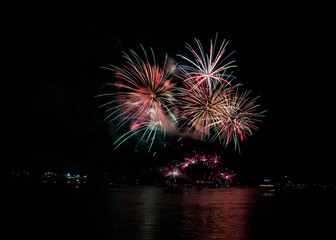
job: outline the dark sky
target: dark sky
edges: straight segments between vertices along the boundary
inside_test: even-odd
[[[88,5],[81,5],[78,10],[92,10],[90,14],[75,16],[72,11],[60,15],[65,6],[32,4],[25,1],[16,1],[13,7],[13,14],[9,14],[2,22],[1,43],[3,50],[5,75],[2,79],[1,95],[2,147],[1,168],[69,169],[103,167],[112,168],[120,163],[136,166],[155,161],[167,161],[171,158],[180,158],[181,152],[191,150],[193,145],[203,149],[193,150],[216,151],[231,160],[234,166],[246,174],[288,174],[303,178],[320,177],[333,180],[328,136],[322,111],[324,88],[331,83],[322,76],[329,51],[329,37],[328,20],[319,17],[325,13],[327,6],[301,5],[286,4],[280,1],[264,4],[247,1],[229,1],[220,5],[183,7],[171,2],[165,2],[153,8],[139,2],[135,5],[127,2],[120,6],[109,5],[104,8]],[[186,51],[185,42],[193,43],[193,37],[199,38],[206,46],[217,31],[220,39],[230,40],[229,51],[237,51],[233,57],[237,62],[238,68],[234,71],[238,81],[244,84],[243,90],[252,90],[252,96],[261,96],[258,102],[263,110],[267,109],[266,117],[259,126],[260,130],[241,145],[242,153],[214,145],[202,143],[197,144],[185,142],[185,147],[181,150],[171,148],[158,154],[154,159],[141,151],[134,154],[126,145],[116,152],[112,147],[113,139],[93,96],[100,92],[110,75],[98,67],[111,63],[120,64],[121,52],[130,49],[139,49],[139,42],[147,48],[151,46],[159,57],[167,52],[172,55]],[[65,9],[77,9],[75,4]]]

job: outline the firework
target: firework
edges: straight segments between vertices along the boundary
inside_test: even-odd
[[[208,160],[206,156],[202,153],[200,154],[196,154],[196,158],[197,158],[199,163],[202,165],[207,165],[208,164]]]
[[[188,154],[186,157],[184,157],[185,162],[189,164],[190,165],[188,166],[193,165],[197,163],[197,160],[195,156],[190,156],[190,158]]]
[[[172,164],[168,163],[169,167],[165,167],[163,170],[163,175],[168,178],[170,179],[166,180],[169,182],[171,179],[175,179],[176,177],[180,175],[180,173],[179,169],[174,167]]]
[[[179,166],[179,167],[184,173],[185,175],[186,173],[186,168],[197,164],[197,160],[196,156],[191,156],[190,158],[188,154],[185,158],[184,156],[184,162],[182,162]]]
[[[209,154],[208,157],[208,167],[212,169],[213,168],[214,168],[218,169],[220,164],[221,165],[222,165],[222,161],[221,163],[222,158],[218,155],[217,154],[217,153],[213,154]]]
[[[109,84],[115,86],[118,91],[99,95],[97,96],[111,96],[114,98],[99,107],[107,107],[106,111],[107,115],[105,119],[110,121],[117,122],[116,127],[118,131],[123,125],[128,125],[129,130],[115,141],[116,148],[132,136],[142,133],[139,143],[144,139],[150,143],[149,152],[155,139],[158,130],[166,135],[166,128],[174,124],[175,117],[171,110],[174,105],[174,101],[173,93],[175,89],[175,85],[170,76],[174,68],[170,68],[170,71],[165,71],[166,67],[167,55],[162,69],[156,62],[152,48],[152,64],[149,60],[146,52],[141,45],[146,60],[142,60],[132,49],[130,55],[124,52],[122,56],[126,59],[126,63],[120,67],[112,65],[108,68],[103,66],[103,68],[114,71],[118,82]]]
[[[114,123],[117,131],[121,129],[125,130],[114,143],[115,149],[132,137],[137,137],[139,141],[134,148],[143,142],[149,143],[148,151],[150,151],[155,140],[159,135],[165,137],[167,132],[175,134],[178,130],[177,136],[191,136],[190,131],[194,131],[193,138],[212,142],[217,140],[227,147],[229,143],[234,142],[234,149],[238,148],[240,153],[239,142],[244,141],[258,129],[256,124],[264,112],[257,111],[258,105],[255,98],[251,99],[248,91],[241,94],[237,91],[240,84],[231,84],[234,79],[232,68],[236,67],[233,60],[228,59],[234,52],[227,52],[228,41],[217,42],[217,33],[214,41],[210,39],[210,47],[207,53],[199,40],[195,38],[196,48],[186,43],[186,48],[191,52],[191,57],[178,55],[184,63],[178,66],[171,58],[166,57],[162,67],[157,63],[152,48],[150,59],[142,45],[143,59],[131,49],[129,53],[122,52],[126,63],[119,67],[112,65],[104,68],[115,72],[117,82],[106,84],[114,87],[112,92],[98,95],[97,97],[110,97],[107,102],[99,106],[106,109],[106,120]],[[204,156],[204,160],[199,158],[198,162],[211,168],[218,168],[218,163]],[[185,160],[181,165],[183,171],[191,164]],[[177,84],[171,75],[174,75],[183,80]],[[175,73],[178,68],[178,74]]]
[[[178,55],[189,64],[187,65],[181,65],[179,68],[182,73],[184,78],[183,81],[186,82],[192,82],[195,88],[201,84],[205,82],[211,90],[213,84],[220,82],[230,85],[231,73],[226,73],[230,68],[237,67],[232,63],[236,62],[234,60],[229,62],[224,62],[233,52],[230,53],[225,56],[226,48],[228,41],[223,40],[217,52],[216,50],[217,36],[217,33],[214,41],[210,40],[210,49],[209,54],[206,54],[200,41],[201,40],[195,39],[195,41],[198,48],[199,49],[195,50],[188,44],[186,44],[186,48],[192,53],[193,57],[192,59],[182,55]]]
[[[178,130],[188,127],[189,132],[192,128],[195,134],[199,135],[201,140],[206,140],[213,141],[217,139],[226,147],[230,142],[234,142],[234,148],[240,150],[239,143],[246,140],[247,136],[251,136],[253,131],[259,129],[255,125],[264,112],[257,112],[256,108],[260,106],[255,103],[258,97],[251,100],[248,92],[241,94],[238,93],[238,88],[241,84],[232,85],[231,82],[234,78],[232,72],[228,72],[229,69],[235,67],[234,61],[226,62],[227,59],[233,52],[225,56],[226,49],[228,42],[224,40],[217,51],[216,50],[217,34],[215,40],[210,42],[210,50],[209,55],[205,53],[200,41],[195,39],[198,48],[196,52],[188,43],[187,47],[193,55],[193,59],[178,55],[189,64],[179,66],[181,73],[182,85],[179,89],[178,97],[180,105],[178,119],[181,126]]]
[[[256,104],[257,97],[252,99],[249,97],[250,91],[245,92],[241,95],[238,91],[239,84],[229,87],[223,84],[213,85],[212,89],[208,88],[204,82],[194,89],[191,83],[185,83],[183,91],[179,95],[179,100],[181,104],[179,116],[178,118],[182,127],[188,126],[192,129],[194,129],[194,133],[199,133],[201,140],[206,139],[204,140],[215,141],[217,138],[223,145],[227,146],[231,141],[234,142],[234,148],[240,151],[239,142],[245,141],[247,137],[252,135],[258,128],[254,123],[262,121],[259,118],[263,117],[264,110],[260,112],[257,110],[260,105]]]
[[[184,171],[184,174],[186,174],[186,168],[190,166],[195,165],[197,162],[197,158],[196,160],[195,156],[191,156],[193,157],[186,157],[184,158],[184,162],[182,162],[179,166],[182,171]]]
[[[263,117],[262,114],[266,111],[258,112],[257,109],[258,105],[255,103],[257,98],[252,99],[248,96],[250,92],[246,92],[242,94],[238,94],[238,87],[235,92],[231,92],[225,96],[221,102],[221,107],[218,112],[218,121],[213,123],[214,130],[215,133],[212,139],[218,138],[223,144],[227,146],[233,140],[236,150],[237,146],[240,152],[239,141],[245,141],[247,137],[253,134],[252,130],[257,130],[258,128],[254,123],[262,121],[257,117]]]
[[[218,173],[214,175],[214,179],[224,180],[222,181],[224,181],[226,186],[229,186],[229,183],[233,182],[232,181],[232,179],[236,174],[233,173],[233,171],[228,171],[228,170],[226,167],[224,172],[220,172],[219,170],[217,171]]]
[[[212,134],[212,129],[214,128],[214,124],[220,121],[219,117],[222,116],[218,113],[221,111],[223,98],[227,95],[232,91],[232,87],[227,87],[227,85],[221,84],[214,84],[212,88],[209,88],[207,84],[204,83],[200,84],[196,87],[190,82],[186,82],[183,87],[179,88],[179,92],[178,96],[180,105],[178,117],[179,121],[181,125],[180,129],[187,126],[191,129],[194,129],[194,133],[200,133],[201,139],[209,139]]]
[[[170,182],[173,178],[175,181],[176,177],[185,178],[186,173],[186,169],[192,166],[197,165],[197,171],[191,171],[188,173],[192,175],[196,173],[198,176],[202,171],[204,182],[206,179],[215,183],[225,184],[228,188],[233,179],[236,174],[232,171],[229,171],[226,167],[223,172],[220,167],[223,165],[221,155],[220,157],[217,153],[211,154],[207,156],[201,152],[200,154],[196,153],[191,156],[188,153],[184,158],[184,162],[179,163],[174,165],[168,162],[168,167],[165,167],[159,171],[161,171],[164,177],[168,178],[167,182]]]
[[[224,40],[216,52],[217,34],[216,35],[215,41],[210,40],[210,50],[209,54],[206,54],[199,39],[195,39],[198,48],[196,52],[189,44],[186,44],[187,49],[192,53],[193,57],[192,59],[182,55],[179,55],[188,65],[180,65],[179,69],[181,73],[180,77],[183,83],[179,90],[180,113],[178,117],[179,122],[182,123],[180,129],[187,126],[190,129],[194,129],[194,133],[200,134],[201,140],[210,138],[213,134],[212,129],[215,123],[220,121],[218,112],[221,107],[221,102],[224,96],[230,92],[234,86],[230,85],[233,78],[231,73],[227,73],[228,69],[235,67],[232,63],[235,61],[225,62],[225,61],[233,52],[225,56],[226,48],[228,42]]]

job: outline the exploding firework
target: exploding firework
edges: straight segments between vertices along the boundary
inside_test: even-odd
[[[195,156],[191,156],[187,155],[188,156],[184,157],[185,162],[189,164],[189,167],[191,165],[195,165],[197,162],[197,158]]]
[[[252,130],[257,130],[258,128],[254,123],[262,121],[258,118],[263,116],[262,114],[266,111],[260,112],[257,111],[258,106],[255,102],[258,97],[250,100],[249,93],[251,92],[246,92],[242,94],[237,93],[238,87],[235,92],[225,95],[225,97],[221,103],[221,107],[218,113],[218,121],[213,123],[215,133],[212,139],[218,138],[221,142],[227,146],[231,141],[234,141],[235,149],[238,148],[240,152],[239,141],[245,141],[247,137],[253,134]]]
[[[214,177],[214,179],[219,179],[220,181],[224,181],[226,186],[230,186],[229,185],[232,181],[232,179],[236,174],[233,173],[233,171],[229,171],[226,167],[224,172],[220,172],[218,169],[217,173],[218,172]]]
[[[128,125],[129,130],[120,137],[114,144],[116,148],[132,136],[142,133],[139,143],[143,140],[150,143],[149,152],[156,137],[157,131],[163,132],[165,136],[167,127],[171,128],[174,123],[175,119],[174,115],[171,110],[173,108],[175,100],[173,96],[175,85],[170,77],[174,67],[167,72],[165,67],[167,60],[167,55],[162,69],[156,62],[152,48],[152,64],[149,60],[146,52],[141,45],[146,60],[142,60],[135,52],[131,50],[131,54],[124,53],[123,56],[126,60],[126,64],[121,67],[114,66],[102,68],[114,71],[118,82],[109,84],[115,86],[117,90],[116,92],[102,94],[97,96],[113,96],[112,100],[100,106],[108,108],[106,111],[107,115],[105,120],[113,121],[118,123],[116,127],[118,131],[123,125]]]
[[[232,91],[232,87],[227,87],[227,85],[221,84],[216,84],[210,89],[206,83],[199,84],[196,88],[191,82],[185,82],[183,87],[179,88],[179,92],[178,96],[180,105],[178,119],[181,124],[180,129],[187,126],[191,129],[194,129],[194,133],[199,133],[202,139],[209,139],[213,133],[213,129],[215,124],[220,121],[220,110],[221,112],[223,98],[224,98]]]
[[[162,67],[156,62],[153,50],[151,48],[151,58],[149,58],[144,48],[140,45],[143,51],[144,59],[131,50],[129,54],[123,52],[123,58],[127,61],[120,67],[112,65],[104,68],[115,72],[117,82],[108,84],[114,87],[112,92],[98,95],[97,97],[112,97],[99,107],[106,109],[106,120],[113,122],[117,131],[121,129],[125,130],[114,143],[115,149],[132,137],[137,137],[139,140],[135,147],[144,142],[149,143],[148,151],[150,151],[155,140],[159,135],[165,137],[167,132],[175,134],[177,130],[181,136],[191,136],[190,132],[194,131],[193,138],[212,142],[217,140],[226,146],[230,143],[234,142],[234,148],[240,151],[239,142],[244,141],[258,129],[256,124],[264,112],[257,111],[258,105],[255,98],[251,99],[248,92],[238,93],[238,84],[233,84],[232,68],[236,67],[233,60],[228,59],[234,52],[227,52],[228,41],[217,42],[217,33],[215,39],[210,41],[210,48],[207,54],[200,41],[195,39],[197,48],[192,48],[190,44],[185,45],[191,53],[191,57],[179,55],[184,64],[177,66],[167,55]],[[176,85],[171,74],[178,68],[179,74],[174,75],[183,80]],[[187,161],[181,165],[183,170],[191,164]],[[197,162],[207,165],[212,162],[205,160]],[[216,163],[208,166],[217,169]]]
[[[208,167],[212,169],[213,168],[214,168],[218,169],[220,164],[221,166],[222,164],[221,160],[222,160],[221,156],[217,155],[217,153],[214,154],[209,154],[208,157]]]
[[[201,152],[200,154],[196,153],[191,156],[188,153],[184,158],[184,162],[179,163],[174,165],[168,162],[168,167],[165,167],[159,171],[161,171],[164,177],[168,178],[166,182],[170,182],[173,178],[175,182],[177,177],[187,179],[193,178],[199,179],[201,173],[203,179],[214,183],[225,184],[228,188],[233,180],[233,178],[236,174],[232,171],[229,171],[226,167],[222,171],[221,166],[223,165],[221,155],[220,157],[217,153],[206,155]],[[196,168],[192,170],[188,170],[188,177],[187,174],[187,168],[191,167],[196,165]]]
[[[172,164],[168,163],[169,167],[165,167],[163,170],[163,175],[168,178],[168,183],[171,179],[175,179],[178,175],[179,177],[180,173],[179,169],[173,166]]]
[[[200,140],[208,140],[213,141],[217,139],[226,146],[233,140],[235,148],[240,150],[239,141],[245,141],[247,137],[252,135],[252,131],[259,129],[254,124],[259,121],[258,117],[263,117],[262,112],[257,112],[256,108],[259,106],[255,102],[257,98],[250,100],[248,91],[242,94],[238,94],[238,86],[241,84],[232,85],[231,82],[233,78],[232,72],[228,73],[228,69],[235,67],[234,61],[226,62],[227,58],[234,52],[225,55],[226,49],[228,42],[224,40],[217,51],[216,50],[217,34],[215,40],[210,42],[210,53],[206,55],[200,41],[195,38],[198,48],[198,52],[194,50],[188,43],[187,47],[193,55],[193,59],[180,55],[189,65],[181,65],[179,68],[182,74],[181,78],[183,83],[179,90],[178,98],[180,105],[178,117],[181,126],[179,130],[184,127],[188,127],[188,131],[192,130],[200,136]]]
[[[197,160],[195,156],[190,156],[192,157],[187,156],[185,157],[184,158],[184,162],[183,162],[178,166],[180,167],[183,172],[184,170],[184,174],[186,174],[186,168],[190,166],[195,165],[197,162]]]
[[[186,44],[186,48],[192,53],[193,57],[192,59],[187,57],[183,55],[179,55],[182,59],[186,61],[187,65],[181,65],[179,68],[183,75],[183,82],[191,82],[195,88],[205,82],[207,86],[211,89],[214,84],[216,85],[219,82],[224,83],[229,85],[232,77],[231,72],[227,73],[230,68],[237,67],[232,63],[236,62],[234,60],[227,62],[224,61],[234,52],[232,52],[226,55],[225,56],[226,48],[229,42],[224,40],[219,47],[218,51],[216,51],[217,35],[216,33],[215,41],[210,40],[210,49],[209,54],[206,54],[200,41],[201,40],[195,39],[198,51],[194,50],[189,44]]]
[[[196,154],[197,159],[200,165],[206,165],[208,164],[208,160],[206,156],[207,155],[205,155],[202,153],[198,154]]]

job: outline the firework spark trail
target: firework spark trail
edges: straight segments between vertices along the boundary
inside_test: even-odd
[[[217,138],[224,144],[227,146],[231,141],[234,141],[235,149],[238,148],[240,152],[239,141],[245,141],[247,138],[247,136],[252,136],[253,133],[252,130],[258,130],[258,127],[254,123],[262,121],[258,118],[263,116],[262,114],[266,111],[258,112],[256,108],[260,106],[254,103],[258,97],[251,99],[248,96],[250,92],[245,92],[242,94],[238,94],[238,87],[235,92],[231,92],[230,94],[226,95],[221,104],[222,107],[220,109],[217,113],[219,114],[219,121],[212,124],[214,127],[215,133],[211,140],[213,140]]]
[[[229,171],[226,167],[224,172],[219,172],[221,171],[217,170],[218,173],[214,175],[214,180],[217,179],[222,180],[224,181],[226,186],[230,186],[229,185],[232,181],[232,179],[236,174],[233,173],[233,171]]]
[[[197,160],[195,156],[190,156],[192,157],[187,156],[185,157],[184,158],[184,163],[183,161],[180,165],[179,163],[179,167],[184,173],[186,176],[186,168],[190,166],[195,165],[197,162]]]
[[[182,65],[178,67],[182,73],[184,82],[194,82],[194,89],[204,82],[206,82],[211,91],[212,86],[218,82],[221,82],[226,84],[231,85],[232,72],[226,73],[228,69],[236,67],[236,65],[232,65],[235,61],[235,60],[225,63],[224,62],[234,51],[230,53],[225,57],[223,58],[228,42],[224,40],[220,46],[218,51],[216,54],[217,33],[216,35],[214,44],[210,39],[210,51],[209,55],[205,53],[200,40],[195,38],[199,53],[192,48],[189,44],[186,44],[186,48],[193,54],[194,59],[191,59],[183,55],[177,55],[190,64],[188,65]]]
[[[201,139],[208,139],[212,134],[212,128],[214,128],[214,124],[220,121],[219,116],[222,116],[218,113],[221,111],[223,98],[230,93],[235,86],[229,87],[223,84],[215,84],[211,89],[205,83],[199,84],[197,88],[190,82],[186,82],[182,88],[179,88],[179,93],[177,96],[179,100],[180,106],[180,111],[178,115],[178,120],[182,123],[180,129],[187,126],[194,130],[195,134],[197,132],[201,134]],[[186,118],[188,120],[183,122]]]
[[[208,160],[205,154],[201,153],[200,154],[196,154],[196,157],[198,161],[201,165],[206,165],[208,164]]]
[[[115,98],[99,107],[107,107],[105,120],[115,121],[119,123],[116,125],[117,130],[128,123],[130,130],[121,136],[114,144],[118,147],[129,138],[143,131],[140,141],[144,139],[150,142],[149,152],[153,144],[157,131],[163,132],[165,136],[166,130],[167,124],[173,125],[176,119],[171,110],[174,106],[175,100],[173,95],[175,90],[175,83],[172,83],[170,75],[174,68],[173,66],[169,71],[165,71],[166,67],[167,55],[162,69],[156,62],[153,50],[151,48],[153,63],[150,63],[146,52],[141,45],[146,60],[142,60],[134,51],[130,50],[131,54],[123,52],[123,56],[127,61],[121,68],[113,65],[104,68],[116,72],[116,78],[121,82],[109,84],[117,87],[119,91],[99,95],[96,97],[111,96]]]
[[[201,152],[202,153],[196,153],[191,156],[188,153],[184,158],[184,162],[174,165],[168,162],[168,167],[165,167],[161,170],[164,177],[168,178],[167,182],[169,182],[177,177],[183,178],[186,173],[187,168],[197,165],[199,170],[200,168],[204,170],[203,172],[204,180],[208,179],[214,183],[225,184],[228,188],[231,182],[232,184],[233,179],[236,175],[233,170],[230,171],[226,168],[222,171],[220,165],[223,165],[221,156],[216,153],[207,155],[207,156]]]
[[[146,141],[146,142],[150,142],[149,151],[148,149],[149,152],[151,148],[155,139],[158,130],[164,131],[163,126],[161,121],[155,121],[152,116],[151,118],[146,119],[146,118],[133,120],[130,125],[130,130],[128,131],[116,140],[112,145],[116,145],[115,149],[117,148],[123,143],[130,138],[134,136],[143,132],[143,133],[140,139],[135,147],[136,149],[139,144],[145,137]],[[152,113],[155,114],[155,112]]]
[[[194,58],[193,59],[180,55],[179,56],[189,64],[187,65],[180,65],[179,68],[181,75],[183,86],[178,89],[179,91],[178,97],[180,102],[180,112],[178,119],[182,124],[179,130],[187,126],[194,130],[194,133],[199,133],[201,136],[201,140],[209,139],[213,134],[212,129],[215,123],[220,121],[218,111],[221,107],[222,98],[236,86],[232,86],[231,81],[234,78],[231,73],[227,74],[228,69],[235,67],[234,60],[226,63],[224,62],[233,52],[224,57],[228,43],[229,42],[224,40],[216,52],[217,35],[216,33],[215,41],[210,40],[210,50],[209,54],[206,54],[199,39],[195,39],[198,48],[196,52],[189,44],[186,44],[187,49],[191,52]],[[187,118],[187,121],[183,121]]]
[[[190,156],[188,154],[185,158],[184,156],[184,161],[190,165],[188,166],[193,165],[195,165],[197,162],[197,160],[195,156],[188,157]]]
[[[165,167],[163,170],[163,175],[168,178],[170,179],[167,180],[168,182],[172,179],[176,179],[174,178],[180,175],[179,169],[178,171],[178,168],[175,168],[172,164],[168,163],[169,167]]]
[[[221,166],[222,164],[221,160],[222,160],[221,156],[217,155],[217,153],[214,154],[209,154],[208,157],[208,162],[209,168],[213,169],[214,168],[218,169],[220,164]]]

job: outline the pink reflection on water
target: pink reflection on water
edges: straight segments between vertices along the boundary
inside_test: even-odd
[[[193,190],[185,193],[183,204],[183,209],[181,213],[182,217],[181,224],[183,238],[198,239],[234,239],[238,240],[243,239],[250,239],[251,235],[251,219],[252,211],[255,205],[256,189],[220,188],[218,189],[204,189],[195,194]]]
[[[184,188],[182,194],[168,194],[163,192],[163,189],[151,186],[141,186],[134,188],[125,188],[117,189],[109,193],[109,201],[107,227],[111,239],[139,239],[154,240],[158,239],[163,240],[208,240],[212,239],[243,240],[255,240],[251,218],[255,211],[254,209],[259,196],[257,189],[242,189],[221,187],[212,189],[206,187],[199,191],[196,187],[190,188]]]

